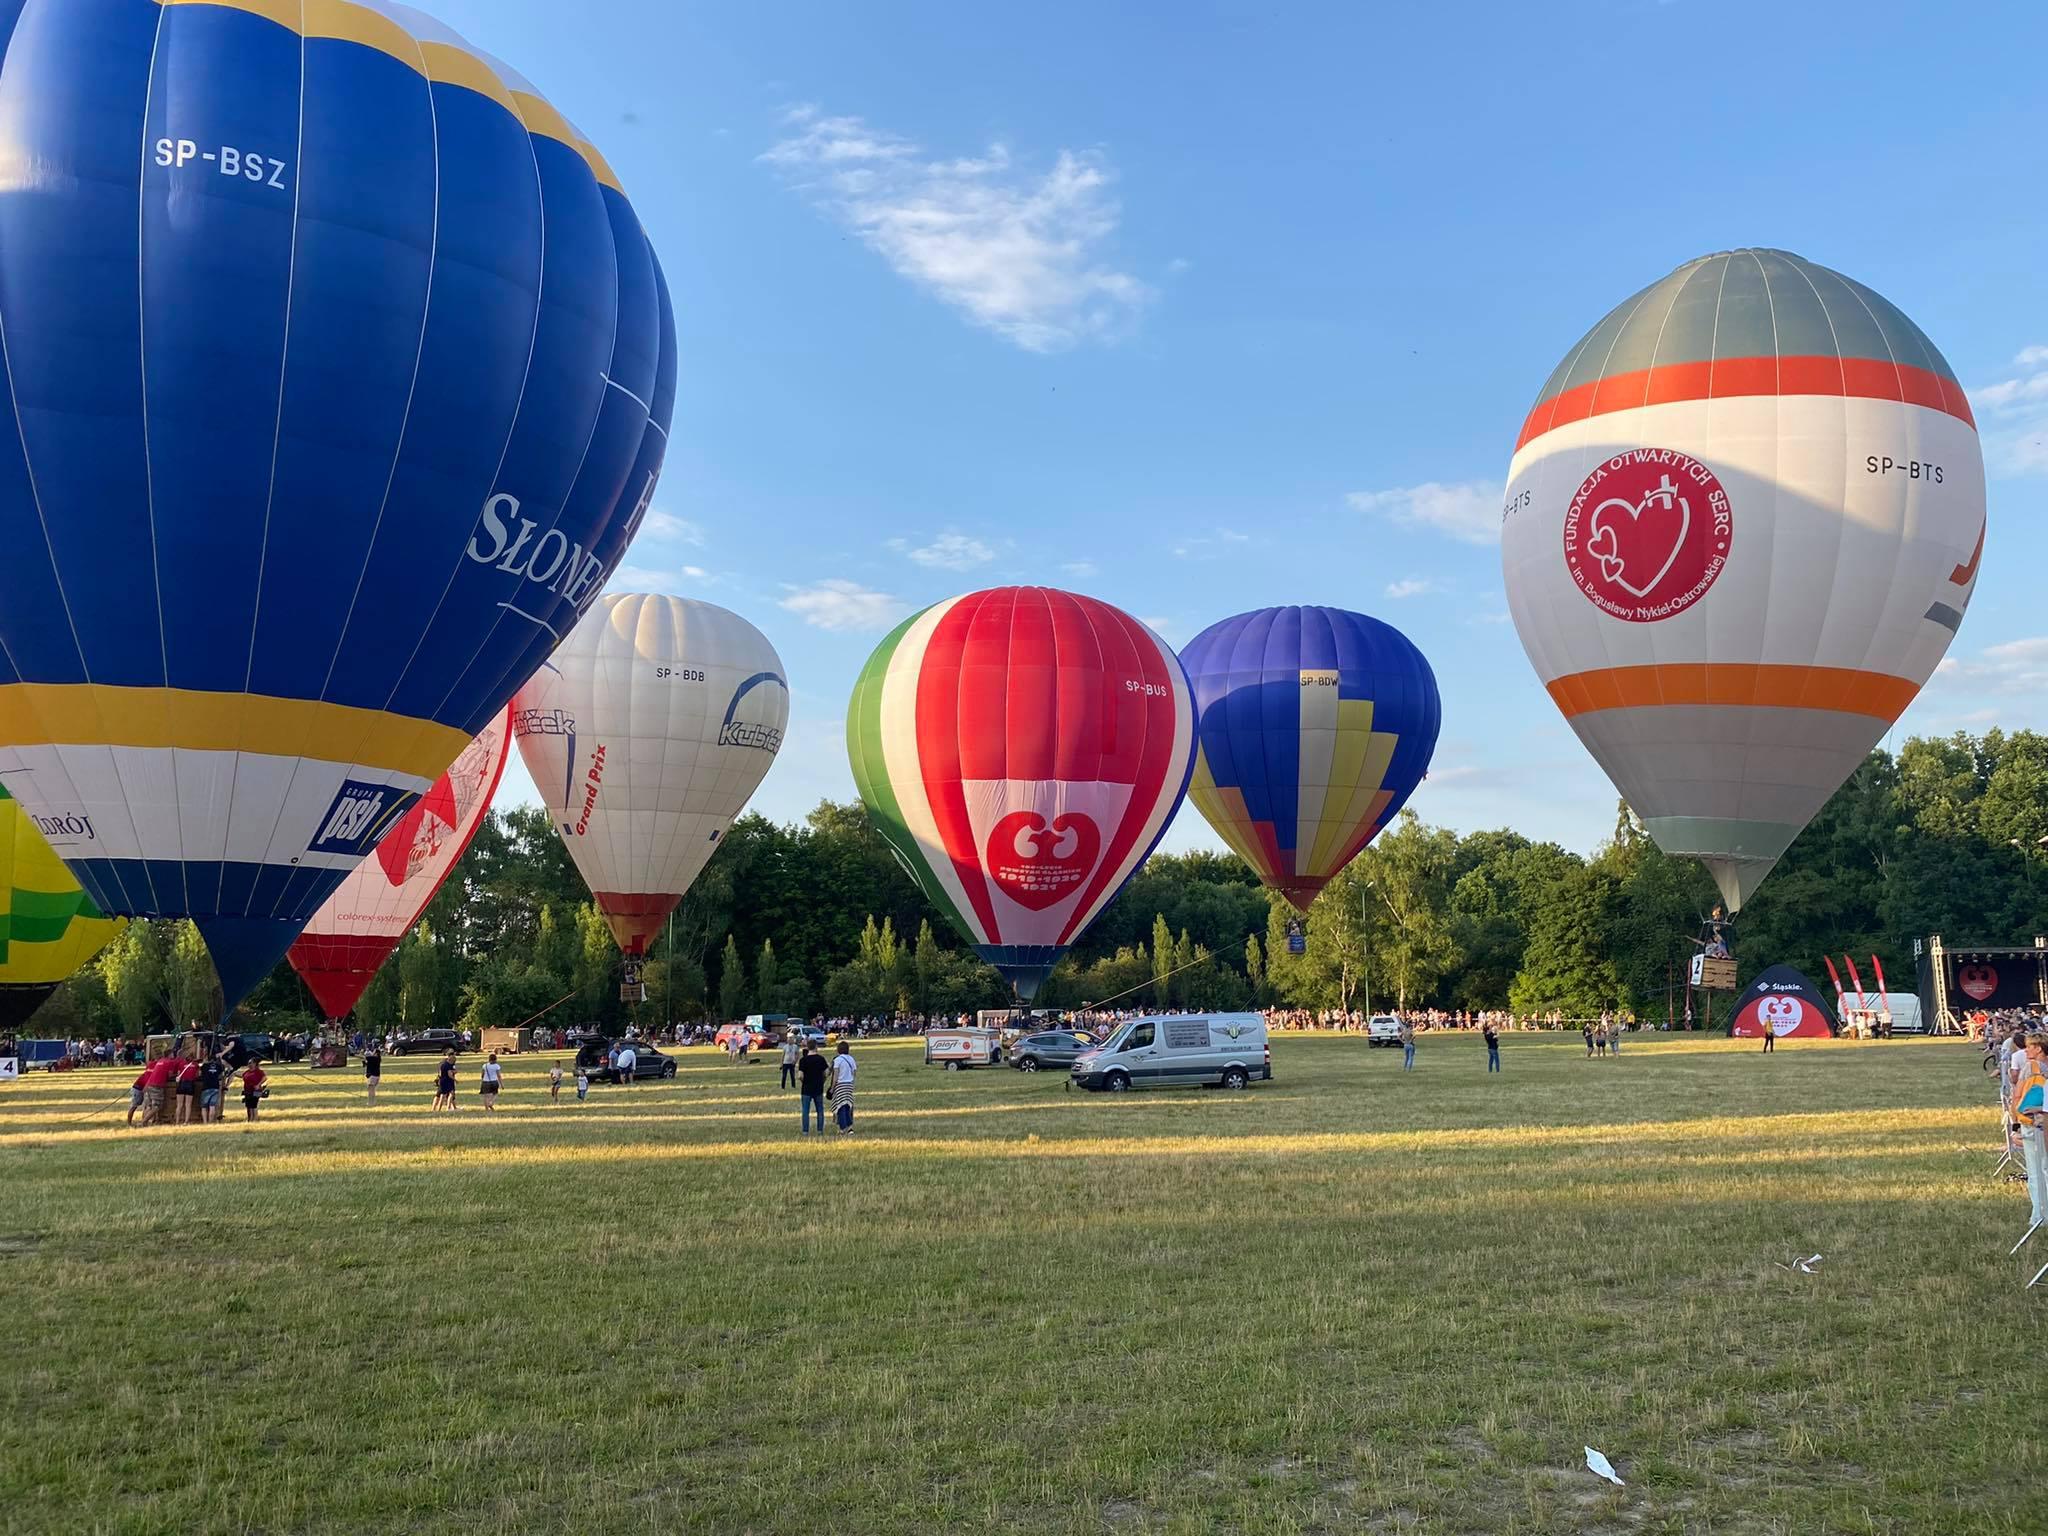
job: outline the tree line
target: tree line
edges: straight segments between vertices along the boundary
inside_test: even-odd
[[[1685,968],[1716,891],[1701,865],[1662,855],[1624,805],[1609,839],[1589,857],[1503,829],[1461,835],[1405,813],[1310,906],[1302,955],[1289,952],[1288,909],[1234,855],[1203,852],[1153,857],[1054,972],[1039,1000],[1050,1007],[1121,1001],[1130,1006],[1499,1009],[1584,1016],[1615,1007],[1647,1019],[1681,1011]],[[493,811],[425,916],[364,996],[355,1021],[369,1031],[513,1025],[534,1017],[612,1028],[771,1013],[857,1017],[952,1014],[1009,1003],[1008,987],[966,947],[902,871],[858,804],[826,802],[797,825],[741,817],[653,947],[644,969],[645,1002],[620,1002],[618,951],[542,809]],[[1736,950],[1744,979],[1779,961],[1817,972],[1828,954],[1878,955],[1894,987],[1911,986],[1914,939],[1938,931],[1957,943],[2024,943],[2048,924],[2048,737],[1995,731],[1907,741],[1896,756],[1876,750],[1827,804],[1741,914]],[[51,999],[31,1031],[92,1037],[135,1034],[218,1013],[219,992],[197,932],[189,923],[137,923]],[[248,999],[245,1028],[311,1029],[313,1000],[285,964]]]

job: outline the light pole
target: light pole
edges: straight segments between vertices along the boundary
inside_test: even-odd
[[[1364,994],[1365,1010],[1369,1023],[1373,1015],[1370,997],[1369,968],[1369,954],[1366,934],[1368,919],[1367,894],[1376,888],[1376,882],[1367,881],[1361,891],[1361,978]]]

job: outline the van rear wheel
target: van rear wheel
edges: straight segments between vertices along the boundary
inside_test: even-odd
[[[1241,1090],[1248,1087],[1249,1077],[1244,1068],[1232,1067],[1223,1074],[1221,1085],[1227,1090]]]

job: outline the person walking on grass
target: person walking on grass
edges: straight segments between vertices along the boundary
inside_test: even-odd
[[[242,1092],[246,1123],[258,1122],[260,1102],[267,1093],[268,1076],[259,1061],[253,1061],[241,1072]]]
[[[437,1067],[436,1094],[431,1108],[436,1111],[444,1110],[455,1112],[456,1076],[456,1058],[453,1050],[448,1050]]]
[[[1490,1017],[1481,1028],[1488,1055],[1487,1070],[1490,1074],[1501,1072],[1499,1035]]]
[[[849,1044],[842,1039],[831,1065],[833,1085],[834,1116],[839,1135],[851,1134],[854,1122],[854,1090],[856,1064]]]
[[[1589,1020],[1582,1025],[1582,1032],[1585,1044],[1585,1052],[1588,1059],[1592,1059],[1595,1054],[1595,1027],[1593,1021]]]
[[[2012,1111],[2019,1133],[2031,1211],[2030,1232],[2048,1223],[2048,1051],[2044,1051],[2042,1037],[2036,1035],[2027,1037],[2023,1055],[2018,1057],[2023,1063],[2012,1097]]]
[[[557,1062],[550,1066],[549,1083],[549,1094],[551,1103],[558,1103],[564,1075],[561,1064]]]
[[[798,1086],[797,1064],[799,1060],[800,1050],[796,1032],[792,1030],[784,1039],[781,1050],[781,1072],[779,1086],[785,1088]]]
[[[826,1102],[826,1083],[831,1071],[830,1063],[808,1042],[804,1046],[796,1068],[799,1081],[801,1134],[810,1135],[813,1110],[816,1116],[818,1133],[821,1137],[827,1127]]]
[[[1769,1019],[1762,1019],[1762,1049],[1764,1053],[1774,1053],[1776,1036]]]
[[[1399,1026],[1399,1037],[1403,1052],[1404,1071],[1413,1071],[1415,1055],[1415,1031],[1411,1021],[1403,1016]]]
[[[381,1078],[382,1051],[373,1039],[364,1052],[363,1066],[367,1103],[369,1107],[375,1107]]]
[[[586,1102],[590,1085],[589,1071],[586,1067],[578,1065],[575,1082],[578,1102]]]
[[[480,1096],[483,1107],[488,1111],[494,1111],[502,1079],[502,1069],[495,1051],[490,1053],[481,1073]]]

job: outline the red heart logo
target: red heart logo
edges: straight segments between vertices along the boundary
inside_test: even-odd
[[[1040,813],[1020,810],[1003,817],[990,832],[985,853],[985,868],[990,879],[1014,902],[1032,911],[1043,911],[1074,894],[1094,868],[1101,851],[1102,837],[1093,819],[1079,812],[1064,813],[1049,824]]]
[[[1961,966],[1957,974],[1958,984],[1961,990],[1974,1000],[1981,1002],[1990,998],[1997,989],[1997,972],[1992,966],[1981,964]]]
[[[374,851],[392,887],[403,886],[423,861],[434,855],[445,837],[454,831],[458,815],[453,788],[449,778],[444,775],[421,800],[411,807],[378,844]]]
[[[1638,598],[1645,598],[1662,583],[1683,550],[1692,522],[1691,503],[1666,474],[1639,501],[1616,495],[1597,504],[1591,515],[1587,552],[1598,561],[1603,577]]]

